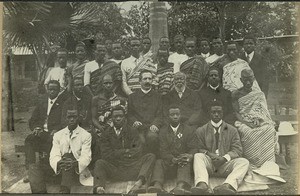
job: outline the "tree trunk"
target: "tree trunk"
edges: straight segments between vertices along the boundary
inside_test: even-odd
[[[218,11],[219,17],[219,35],[223,42],[224,44],[225,38],[225,34],[226,18],[226,3],[222,2],[217,2],[216,5]]]
[[[149,35],[152,41],[152,50],[155,55],[157,51],[159,46],[159,39],[163,36],[168,36],[168,31],[167,16],[167,12],[165,2],[161,2],[155,1],[151,3],[150,8],[150,20]]]

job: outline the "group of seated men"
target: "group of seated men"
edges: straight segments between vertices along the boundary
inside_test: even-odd
[[[241,114],[241,107],[245,107],[240,100],[252,95],[252,91],[256,93],[255,99],[262,94],[262,99],[254,104],[265,104],[265,97],[260,88],[265,83],[259,84],[255,79],[255,73],[250,67],[248,62],[237,57],[237,46],[234,42],[227,45],[227,54],[222,54],[223,46],[219,38],[213,39],[214,55],[196,55],[196,40],[191,38],[184,40],[183,36],[175,36],[174,41],[177,50],[169,56],[169,39],[162,36],[156,58],[151,51],[151,39],[143,38],[143,51],[140,53],[141,43],[137,38],[131,39],[131,56],[123,60],[119,42],[112,43],[112,51],[110,55],[105,44],[96,44],[95,60],[90,62],[85,59],[86,49],[82,42],[76,46],[77,61],[66,69],[67,53],[63,48],[57,51],[58,67],[51,70],[45,82],[48,95],[36,107],[29,122],[30,128],[33,132],[25,139],[26,163],[32,193],[46,193],[46,181],[59,182],[61,186],[60,193],[70,193],[71,186],[78,185],[80,177],[91,173],[94,179],[93,193],[105,193],[106,180],[137,180],[129,193],[165,192],[163,185],[165,178],[177,172],[177,185],[170,193],[178,195],[187,194],[234,194],[249,168],[249,162],[259,167],[263,162],[256,162],[263,152],[257,154],[244,156],[243,144],[240,139],[240,128],[246,132],[262,127],[269,116],[263,110],[260,116],[253,119],[246,119],[247,115]],[[208,175],[214,175],[227,177],[225,182],[211,190],[208,185]],[[249,37],[243,41],[252,43],[252,59],[254,50],[255,38]],[[266,145],[271,155],[261,161],[273,159],[274,150]],[[202,45],[209,45],[208,40],[201,40]],[[39,152],[39,161],[36,160],[36,152]],[[190,182],[193,174],[195,183]],[[245,44],[245,52],[249,50]],[[246,125],[248,129],[244,129],[242,125]],[[271,139],[274,129],[270,133]]]

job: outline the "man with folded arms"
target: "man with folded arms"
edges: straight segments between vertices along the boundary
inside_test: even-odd
[[[160,193],[165,191],[163,190],[164,176],[172,175],[177,173],[177,182],[176,186],[170,193],[178,195],[188,194],[192,193],[188,190],[191,188],[191,169],[192,165],[193,155],[196,149],[191,147],[189,144],[193,137],[194,132],[191,128],[184,124],[180,123],[181,116],[179,107],[174,105],[169,107],[169,123],[164,127],[162,129],[159,136],[160,140],[160,145],[161,159],[157,160],[154,169],[152,179],[152,186],[148,187],[148,192],[155,192]]]
[[[249,162],[246,158],[240,158],[243,152],[239,135],[237,129],[229,124],[228,124],[222,120],[223,116],[223,111],[221,103],[217,101],[213,101],[210,108],[211,121],[196,130],[196,136],[193,142],[193,145],[197,145],[200,153],[195,154],[194,159],[195,186],[191,190],[192,193],[197,195],[213,193],[208,186],[209,175],[223,177],[227,177],[224,183],[214,188],[214,194],[226,194],[230,195],[235,194],[239,186],[248,170]]]

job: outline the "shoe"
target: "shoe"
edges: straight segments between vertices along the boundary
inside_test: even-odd
[[[212,194],[212,190],[209,187],[205,182],[199,182],[196,186],[191,188],[191,191],[193,195],[207,195]]]
[[[214,189],[214,193],[218,195],[232,195],[236,194],[236,191],[230,184],[226,183],[215,187]]]
[[[143,186],[134,185],[127,194],[135,194],[146,193],[146,188]]]
[[[95,194],[104,194],[105,193],[105,189],[102,187],[94,187],[93,192]]]
[[[162,187],[156,186],[152,186],[148,187],[148,188],[147,192],[150,193],[167,193],[167,191],[165,191]]]
[[[29,179],[28,176],[25,176],[23,179],[24,184],[25,183],[29,183]]]
[[[191,195],[192,193],[192,192],[183,188],[176,186],[178,187],[175,187],[172,191],[171,189],[170,194],[177,195]]]
[[[61,186],[59,192],[59,193],[64,194],[69,194],[70,193],[70,189],[69,188],[65,186]]]

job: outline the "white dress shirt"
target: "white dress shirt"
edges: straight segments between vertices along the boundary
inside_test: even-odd
[[[151,90],[151,87],[149,90],[145,90],[141,88],[141,90],[144,94],[148,94]]]
[[[91,73],[100,68],[99,67],[99,66],[97,62],[96,61],[96,60],[92,61],[91,61],[87,63],[86,64],[84,70],[84,86],[89,85],[90,83],[90,79]],[[102,64],[100,66],[101,67],[104,65]]]
[[[48,84],[50,80],[55,80],[59,82],[60,83],[60,87],[61,87],[60,91],[63,91],[66,87],[66,77],[65,79],[66,68],[56,67],[55,67],[51,69],[48,76],[45,80],[44,84],[46,85]]]
[[[119,136],[122,130],[122,126],[120,129],[117,129],[115,126],[114,129],[117,136]]]
[[[249,64],[253,58],[254,54],[254,51],[253,51],[249,54],[248,55],[245,51],[245,55],[248,60]]]
[[[189,57],[185,54],[179,54],[176,52],[172,54],[171,54],[168,59],[168,63],[169,62],[174,64],[174,73],[178,72],[180,71],[180,67],[183,62],[189,59]]]
[[[176,127],[174,127],[170,125],[170,126],[176,136],[176,134],[178,129],[180,125],[179,123]]]
[[[206,59],[206,57],[207,59],[210,55],[209,51],[207,54],[201,53],[201,56]]]
[[[185,85],[181,91],[177,88],[175,86],[175,89],[177,92],[180,99],[182,98],[183,94],[185,91],[186,88]]]
[[[208,64],[212,64],[213,63],[220,58],[224,56],[224,54],[220,56],[216,54],[214,54],[212,55],[205,59],[205,60]]]
[[[211,124],[215,127],[219,127],[218,130],[215,129],[214,127],[214,133],[215,135],[217,131],[218,131],[218,132],[221,136],[221,131],[220,133],[221,129],[221,126],[223,122],[221,119],[218,123],[216,123],[211,120]],[[231,159],[230,155],[229,154],[225,154],[223,157],[228,161],[232,160]],[[219,155],[219,148],[218,150],[217,148],[215,153],[218,155]],[[220,139],[220,136],[219,137]]]

